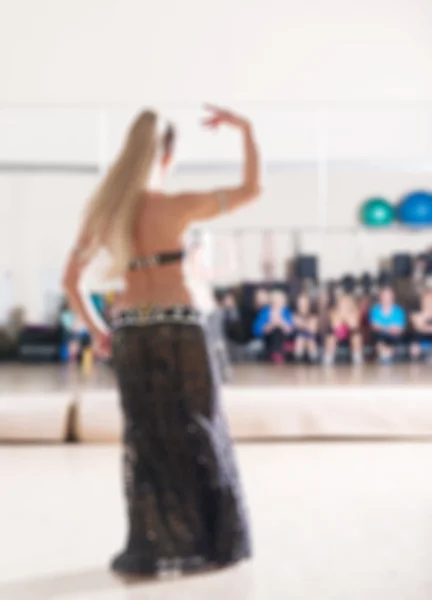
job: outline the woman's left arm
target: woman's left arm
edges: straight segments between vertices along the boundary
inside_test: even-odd
[[[89,298],[85,298],[80,287],[81,280],[83,272],[90,262],[90,259],[87,252],[88,248],[88,241],[84,235],[80,235],[77,243],[68,260],[62,283],[70,305],[73,311],[86,325],[92,337],[101,339],[109,336],[109,331],[106,325],[93,306]]]

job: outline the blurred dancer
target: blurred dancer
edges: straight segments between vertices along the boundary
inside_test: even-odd
[[[64,282],[72,308],[86,321],[101,354],[109,353],[111,343],[125,420],[124,441],[125,449],[124,464],[129,527],[126,548],[113,562],[113,569],[122,574],[151,575],[171,570],[189,572],[232,564],[250,556],[249,533],[241,497],[233,451],[224,416],[220,406],[219,385],[214,357],[201,314],[194,306],[183,277],[181,238],[192,222],[210,219],[254,200],[260,189],[258,155],[251,125],[244,119],[227,111],[211,108],[204,125],[211,129],[227,126],[238,130],[242,137],[245,155],[243,178],[239,187],[200,193],[165,194],[152,188],[150,182],[156,168],[162,175],[172,160],[175,133],[172,126],[163,123],[154,112],[143,111],[132,125],[121,152],[89,204],[80,235],[67,267]],[[118,299],[113,320],[113,335],[93,319],[88,305],[78,291],[82,272],[99,247],[107,247],[113,258],[109,275],[125,277],[125,291]]]
[[[229,382],[233,376],[225,339],[223,324],[223,314],[215,298],[213,284],[216,274],[212,267],[211,244],[209,234],[198,229],[190,233],[187,245],[187,258],[185,262],[185,272],[186,282],[196,307],[206,316],[209,335],[215,354],[218,368],[223,382]]]

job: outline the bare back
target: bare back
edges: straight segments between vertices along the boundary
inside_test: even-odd
[[[178,251],[182,249],[184,230],[189,225],[186,213],[180,206],[174,206],[175,197],[157,193],[143,193],[141,209],[136,225],[134,245],[134,258],[151,257],[155,255]],[[192,305],[192,299],[184,280],[183,267],[183,261],[176,261],[171,264],[140,268],[128,271],[125,275],[126,289],[119,300],[120,306],[125,308],[148,304],[167,306],[175,304]]]

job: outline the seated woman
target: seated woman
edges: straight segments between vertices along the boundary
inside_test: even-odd
[[[334,363],[338,345],[348,346],[351,351],[351,357],[354,364],[361,364],[363,361],[363,343],[360,328],[360,312],[352,296],[342,293],[336,300],[334,307],[329,311],[329,329],[325,338],[325,346],[324,363],[330,365]]]
[[[287,300],[285,294],[280,291],[272,291],[270,299],[270,305],[264,307],[260,310],[254,323],[253,330],[255,336],[264,339],[268,356],[273,363],[278,364],[282,364],[285,360],[286,356],[292,349],[292,344],[294,337],[294,327],[293,316],[287,305]]]
[[[392,287],[385,287],[380,290],[379,302],[373,306],[370,312],[369,318],[374,340],[377,356],[380,362],[387,364],[393,361],[396,347],[404,341],[406,326],[406,314],[403,308],[395,303],[395,295]]]
[[[305,293],[301,293],[298,298],[296,305],[296,310],[294,315],[295,335],[295,341],[294,352],[296,360],[301,360],[306,357],[312,362],[316,362],[318,358],[318,331],[319,325],[318,316],[313,313],[309,296]]]
[[[411,315],[411,320],[413,331],[412,341],[410,347],[410,355],[412,359],[418,359],[424,357],[426,353],[432,349],[432,289],[422,291],[420,305],[420,310]]]

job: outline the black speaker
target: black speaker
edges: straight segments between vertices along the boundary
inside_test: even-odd
[[[318,280],[318,260],[316,256],[312,255],[300,255],[296,258],[294,268],[296,276],[301,279],[311,279],[317,282]]]
[[[412,276],[413,267],[413,263],[412,258],[409,254],[405,253],[401,253],[393,255],[393,273],[396,278],[403,278]]]

